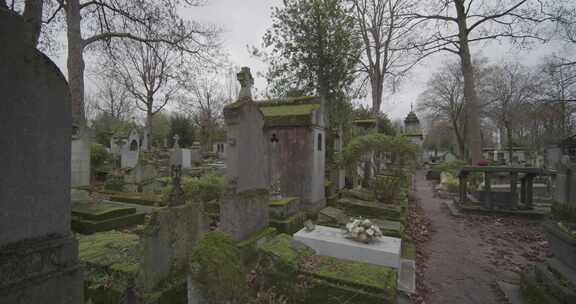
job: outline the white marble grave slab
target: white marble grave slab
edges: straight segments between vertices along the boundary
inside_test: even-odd
[[[369,244],[360,243],[346,238],[341,229],[322,226],[316,226],[314,231],[308,232],[303,229],[294,234],[294,239],[303,243],[315,250],[317,254],[342,259],[390,267],[398,269],[400,267],[401,245],[401,239],[390,237],[382,237],[375,241]]]

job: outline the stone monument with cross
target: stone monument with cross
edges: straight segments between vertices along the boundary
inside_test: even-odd
[[[225,107],[224,116],[227,128],[228,147],[226,151],[226,172],[229,185],[226,195],[222,202],[220,217],[221,226],[224,231],[230,234],[233,239],[238,240],[246,239],[268,226],[269,219],[268,214],[269,189],[268,164],[265,147],[264,124],[264,117],[258,106],[252,99],[251,89],[254,81],[249,68],[243,67],[237,78],[241,85],[238,101]]]

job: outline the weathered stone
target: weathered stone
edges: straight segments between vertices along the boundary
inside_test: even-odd
[[[222,230],[229,234],[234,240],[239,241],[244,240],[264,229],[268,226],[269,220],[269,214],[268,207],[269,197],[266,190],[253,190],[225,197],[220,206],[220,218]]]
[[[151,214],[148,222],[144,225],[144,229],[141,236],[142,252],[142,264],[141,274],[145,290],[152,290],[162,281],[168,279],[171,274],[186,269],[189,261],[189,255],[195,245],[208,230],[207,221],[204,220],[202,205],[190,203],[182,206],[160,209]]]
[[[71,148],[71,186],[73,187],[90,186],[90,174],[91,170],[90,163],[90,143],[88,137],[88,135],[83,132],[75,136],[72,137]]]
[[[319,214],[319,220],[321,221],[332,222],[339,224],[344,224],[348,221],[348,217],[346,215],[343,210],[332,207],[327,207],[323,209],[322,209]]]
[[[29,30],[22,18],[0,8],[0,90],[2,97],[0,104],[0,128],[3,132],[0,138],[0,158],[3,162],[0,178],[0,303],[55,303],[72,304],[83,303],[82,278],[78,263],[77,244],[70,232],[71,134],[72,128],[70,95],[66,80],[54,63],[23,38]]]

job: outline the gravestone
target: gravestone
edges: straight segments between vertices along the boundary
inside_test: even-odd
[[[0,303],[52,303],[75,304],[83,303],[83,282],[78,259],[78,245],[70,230],[71,141],[72,121],[70,94],[65,78],[52,61],[24,40],[28,27],[21,17],[0,8],[0,90],[2,97],[0,104],[0,128],[3,132],[0,138],[0,158],[3,162],[0,177]]]
[[[86,130],[78,130],[77,132],[73,132],[71,144],[71,186],[73,187],[90,186],[90,142]]]
[[[227,232],[235,240],[243,240],[267,227],[269,222],[268,205],[269,200],[266,155],[263,129],[264,125],[264,118],[256,103],[252,100],[250,89],[253,85],[253,79],[248,68],[242,68],[242,72],[237,75],[242,87],[238,101],[224,108],[224,115],[227,127],[227,134],[229,143],[226,158],[226,172],[229,188],[222,202],[220,210],[220,220],[223,231]]]
[[[159,176],[155,166],[150,164],[144,164],[140,162],[135,165],[135,167],[128,171],[126,175],[124,175],[124,184],[123,191],[130,192],[154,192],[159,191],[161,187],[157,180]]]

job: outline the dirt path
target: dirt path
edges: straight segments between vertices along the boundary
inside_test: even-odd
[[[480,304],[503,303],[503,298],[496,286],[497,281],[517,282],[519,272],[528,265],[542,259],[545,253],[546,244],[538,224],[521,219],[480,216],[467,216],[460,218],[453,217],[441,199],[435,197],[432,188],[432,183],[425,180],[424,172],[418,172],[416,179],[416,194],[425,215],[431,222],[431,235],[429,241],[422,245],[422,252],[426,259],[426,265],[423,277],[428,293],[425,297],[427,304],[459,304],[476,303]]]

